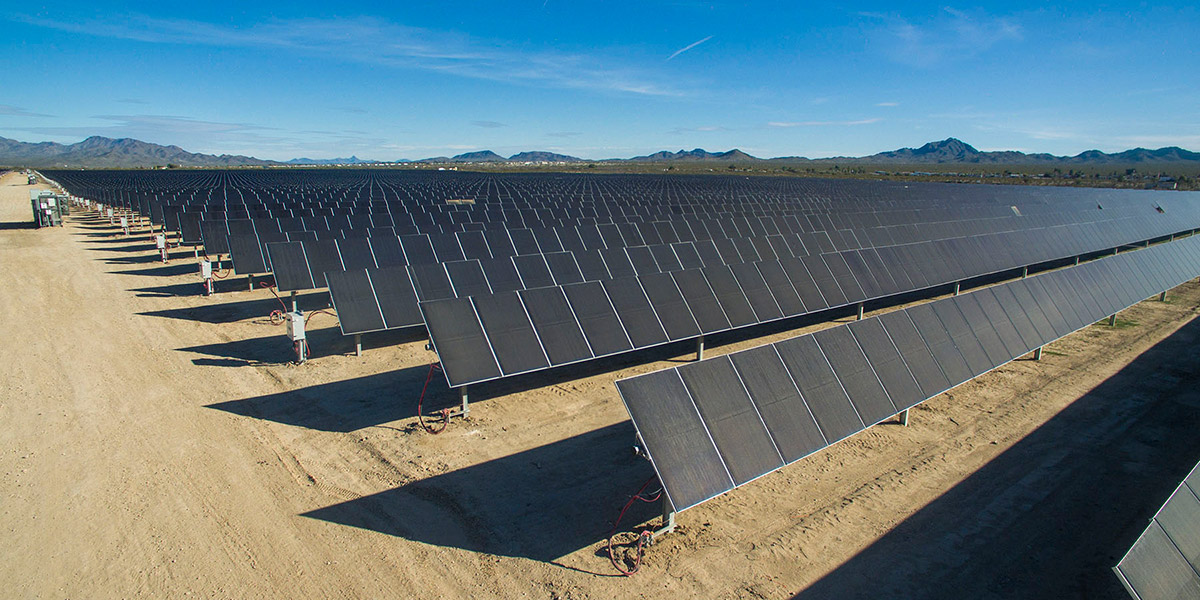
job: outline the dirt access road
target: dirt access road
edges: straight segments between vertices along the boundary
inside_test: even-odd
[[[93,215],[76,213],[63,228],[32,230],[25,179],[9,174],[0,184],[0,587],[13,598],[202,597],[503,597],[508,598],[767,597],[1125,598],[1109,569],[1200,455],[1197,353],[1200,286],[1192,282],[1173,291],[1168,302],[1146,301],[1122,314],[1121,327],[1093,326],[1052,345],[1041,362],[1017,361],[914,409],[910,427],[882,425],[680,516],[680,529],[651,548],[640,574],[617,578],[601,549],[620,505],[651,475],[649,464],[630,455],[632,430],[612,383],[615,379],[676,364],[689,356],[646,355],[596,369],[479,388],[470,422],[454,421],[442,435],[428,435],[415,424],[415,401],[433,358],[420,340],[397,335],[367,336],[361,358],[325,314],[312,317],[314,360],[295,367],[282,332],[264,317],[280,304],[265,290],[247,291],[245,278],[221,280],[216,297],[202,298],[191,252],[176,250],[169,265],[159,262],[145,230],[128,237]],[[709,348],[714,355],[779,339],[775,335]],[[626,518],[631,524],[655,518],[657,506],[639,505]],[[433,407],[454,401],[435,378]],[[320,309],[327,297],[310,293],[301,305]]]

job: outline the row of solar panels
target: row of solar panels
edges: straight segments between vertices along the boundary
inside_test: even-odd
[[[619,391],[673,507],[681,511],[795,461],[1068,334],[1200,274],[1200,236],[1138,250],[912,307],[738,353],[618,381]]]
[[[1042,260],[1031,240],[1044,237],[1035,232],[1025,232],[997,240],[989,237],[797,257],[782,250],[777,256],[770,245],[760,254],[739,254],[734,246],[700,242],[577,253],[567,252],[521,255],[508,258],[402,265],[398,252],[389,252],[383,268],[372,268],[370,250],[384,238],[352,242],[341,247],[341,262],[315,262],[313,243],[269,244],[271,253],[281,254],[292,268],[276,271],[277,284],[281,290],[306,289],[319,284],[322,271],[339,314],[342,332],[346,335],[422,325],[418,302],[489,294],[698,269],[703,282],[693,273],[680,274],[675,282],[694,315],[700,332],[705,334],[921,289]],[[1049,236],[1058,247],[1049,250],[1066,255],[1085,246],[1070,246],[1071,234]],[[713,297],[721,308],[712,311]]]
[[[732,239],[787,235],[789,244],[807,246],[810,253],[875,247],[954,237],[966,237],[1056,225],[1093,223],[1104,229],[1139,227],[1149,230],[1165,218],[1153,213],[1131,214],[1127,211],[1094,212],[1086,214],[1063,214],[1045,215],[1035,220],[1014,217],[888,226],[856,230],[808,231],[795,216],[716,219],[679,219],[648,222],[588,223],[531,228],[510,226],[478,229],[467,223],[464,231],[428,234],[435,245],[448,256],[441,261],[468,258],[489,258],[498,254],[521,254],[535,252],[574,251],[727,238]],[[415,227],[393,226],[389,214],[386,220],[363,219],[339,221],[314,218],[201,221],[192,216],[179,221],[183,244],[204,244],[207,253],[213,255],[228,254],[227,237],[237,235],[258,235],[263,243],[283,240],[282,234],[311,230],[317,239],[330,239],[371,236],[371,228],[383,228],[400,235],[419,233]],[[1172,216],[1187,221],[1187,214]],[[1141,221],[1139,225],[1127,225],[1131,221]]]
[[[456,387],[724,331],[876,299],[988,274],[1119,246],[1131,240],[1089,239],[1070,226],[1042,231],[949,240],[874,250],[845,252],[761,262],[644,275],[556,288],[556,292],[536,292],[539,297],[555,298],[551,307],[528,306],[524,300],[534,294],[507,292],[422,302],[419,307],[450,386]],[[373,295],[381,305],[399,302],[376,289]],[[348,318],[357,319],[357,310],[371,311],[370,305],[352,307]],[[406,293],[408,289],[392,284],[388,293]],[[615,336],[620,343],[605,343]],[[563,311],[570,319],[558,320]],[[332,290],[338,304],[338,290]]]
[[[1153,518],[1149,525],[1113,570],[1131,595],[1135,600],[1173,600],[1185,598],[1200,598],[1200,464],[1198,464],[1180,484]]]
[[[1103,203],[1116,198],[1137,197],[1129,191],[1056,191],[1051,194],[1042,189],[993,186],[913,185],[879,182],[824,181],[820,182],[765,182],[760,179],[725,180],[722,188],[714,189],[710,184],[721,179],[711,176],[705,181],[692,180],[697,191],[680,194],[658,194],[647,183],[663,181],[664,177],[644,178],[605,178],[617,182],[612,193],[595,194],[573,191],[569,183],[547,179],[539,190],[528,189],[509,195],[481,193],[468,187],[456,187],[457,191],[430,194],[422,192],[420,185],[399,184],[399,193],[385,195],[361,192],[362,188],[322,194],[328,203],[402,203],[414,212],[427,208],[441,210],[446,199],[468,197],[478,201],[478,207],[507,206],[522,208],[577,206],[623,207],[635,206],[668,211],[658,214],[668,214],[696,206],[702,211],[711,206],[737,206],[760,207],[793,206],[841,213],[863,209],[900,208],[911,205],[935,206],[944,211],[963,211],[967,215],[1021,201],[1047,204],[1048,195],[1057,200],[1077,201],[1082,198],[1097,199]],[[244,194],[238,188],[203,188],[174,197],[175,193],[165,190],[151,199],[164,204],[183,203],[236,211],[260,190],[270,196],[271,186],[258,187],[250,183]],[[321,204],[322,200],[307,194],[284,194],[279,201],[290,205]],[[815,187],[821,190],[815,194],[778,192],[769,187],[785,189],[790,185],[802,189]],[[144,192],[127,194],[131,202],[151,197]],[[846,225],[872,225],[867,212],[861,221],[849,221]]]
[[[310,262],[326,265],[330,268],[313,267],[299,279],[282,274],[287,281],[312,281],[294,288],[281,283],[281,290],[299,290],[324,287],[323,272],[331,270],[452,262],[473,259],[485,261],[520,256],[572,252],[587,281],[654,272],[663,272],[721,264],[737,264],[832,252],[830,241],[823,233],[727,238],[642,246],[586,249],[587,243],[574,229],[571,237],[552,229],[475,232],[453,235],[389,237],[390,229],[370,229],[368,241],[357,238],[321,240],[306,232],[288,232],[254,238],[247,236],[228,236],[228,251],[238,273],[263,273],[273,270],[266,246],[278,241],[301,241]],[[1068,256],[1089,252],[1098,244],[1103,248],[1162,235],[1161,224],[1147,219],[1128,219],[1120,222],[945,240],[934,243],[932,254],[919,255],[919,245],[886,246],[866,252],[866,262],[878,264],[872,253],[882,254],[884,263],[897,263],[932,258],[926,270],[939,274],[939,265],[955,264],[955,255],[985,253],[973,262],[995,260],[997,267],[1009,264],[1029,264],[1042,255],[1033,249],[1038,237],[1048,233],[1045,250],[1053,256]],[[362,247],[363,260],[347,261],[345,247]],[[910,249],[918,255],[891,257],[895,254],[908,254]]]

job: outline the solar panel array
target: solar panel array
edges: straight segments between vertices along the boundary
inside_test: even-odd
[[[741,352],[618,381],[616,385],[675,511],[683,510],[750,481],[834,443],[1059,338],[1200,274],[1200,235],[985,288]]]
[[[1132,597],[1138,600],[1170,600],[1186,598],[1200,598],[1200,464],[1198,464],[1175,490],[1131,548],[1114,568],[1115,573]]]
[[[374,292],[377,301],[411,305],[419,299],[424,320],[450,386],[455,387],[669,343],[892,296],[1029,265],[1093,252],[1169,233],[1156,228],[1180,226],[1173,222],[1124,230],[1086,225],[1068,225],[989,235],[743,263],[724,264],[572,284],[544,290],[510,288],[497,293],[481,293],[483,285],[472,286],[470,294],[456,294],[449,274],[430,269],[440,280],[443,299],[422,295],[417,280],[391,289],[404,295],[415,289],[418,297],[393,298]],[[518,333],[547,350],[540,355],[524,347],[512,350],[521,356],[511,356],[506,338]],[[464,346],[491,349],[492,360],[476,351],[460,355],[455,349]],[[485,316],[498,304],[514,309],[502,318]],[[571,351],[556,350],[568,345],[565,339],[583,338],[584,344],[569,344]],[[449,330],[464,338],[450,341],[441,336]],[[355,288],[351,294],[366,298],[368,291]],[[342,291],[333,286],[335,299]],[[546,306],[547,313],[530,301]],[[443,321],[454,320],[450,330]]]

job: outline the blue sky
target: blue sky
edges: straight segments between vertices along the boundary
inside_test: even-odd
[[[245,154],[274,159],[350,156],[387,160],[429,157],[489,148],[505,155],[524,150],[550,150],[588,158],[625,157],[666,149],[742,149],[759,157],[863,155],[954,136],[981,148],[1060,153],[1174,145],[1200,151],[1200,10],[1187,4],[1005,3],[918,5],[868,2],[845,6],[808,6],[804,3],[672,2],[492,2],[407,2],[388,8],[327,3],[77,3],[17,5],[0,13],[0,135],[25,141],[76,142],[88,136],[131,137],[208,153]]]

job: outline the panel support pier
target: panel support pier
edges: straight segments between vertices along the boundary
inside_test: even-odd
[[[1028,267],[1022,267],[1022,271],[1021,278],[1023,279],[1027,278],[1028,274]]]
[[[676,526],[676,514],[664,491],[662,500],[663,506],[662,527],[656,530],[651,533],[651,543],[660,536],[673,532]]]
[[[295,312],[298,310],[298,291],[292,291],[290,295],[291,299],[292,307],[292,311]]]
[[[864,307],[863,303],[859,303],[857,306],[856,320],[863,320],[864,316]]]
[[[461,401],[460,412],[459,416],[467,419],[469,412],[469,405],[468,386],[463,386],[459,388]]]
[[[1116,321],[1117,315],[1115,312],[1114,314],[1110,315],[1108,319],[1108,324],[1110,327],[1114,327],[1116,325]]]
[[[1042,357],[1044,347],[1037,347],[1033,352],[1033,360],[1040,361]]]
[[[908,424],[909,418],[909,409],[905,409],[905,410],[901,412],[898,416],[900,426],[901,425],[907,427],[909,423]]]
[[[704,353],[704,335],[700,335],[697,341],[697,361],[702,361]]]
[[[247,277],[248,283],[248,287],[249,291],[253,291],[254,289],[254,283],[253,274],[249,274]]]
[[[961,282],[955,282],[953,291],[953,295],[956,296],[960,295],[960,293],[961,287],[960,289]]]
[[[1080,264],[1080,257],[1078,256],[1076,256],[1074,260],[1074,265],[1077,266]]]
[[[1159,294],[1159,301],[1161,302],[1165,302],[1167,293],[1165,290]]]
[[[355,334],[355,354],[358,358],[362,356],[362,334]]]

